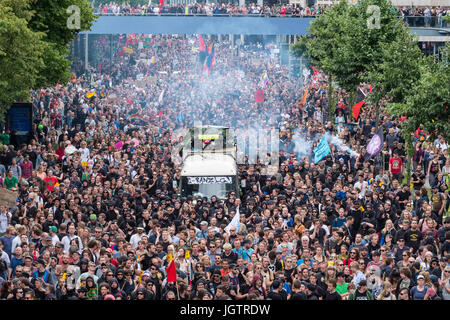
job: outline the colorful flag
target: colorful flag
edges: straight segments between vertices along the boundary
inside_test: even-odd
[[[421,130],[420,125],[419,126],[415,132],[415,137],[418,138],[419,138],[420,134],[423,130]]]
[[[353,107],[352,110],[353,115],[356,121],[357,118],[358,119],[359,114],[362,107],[365,103],[365,95],[361,89],[360,87],[358,90],[358,91],[356,103]]]
[[[306,88],[303,95],[302,100],[298,103],[304,105],[306,102],[306,100],[308,92],[308,88]]]
[[[366,152],[365,159],[366,160],[377,154],[382,148],[383,147],[384,139],[383,129],[381,127],[376,134],[372,137],[368,144],[366,148]]]
[[[264,94],[262,89],[258,89],[255,93],[255,101],[260,103],[264,102]]]
[[[173,259],[171,262],[170,260],[168,267],[166,268],[167,278],[167,282],[175,282],[177,281],[177,277],[175,265]]]
[[[263,76],[263,87],[265,87],[269,79],[266,71]]]
[[[215,64],[215,58],[214,47],[214,43],[212,43],[208,46],[207,55],[204,63],[204,67],[202,73],[202,77],[203,79],[206,74],[209,75],[210,75]]]
[[[199,61],[201,65],[203,65],[205,61],[207,55],[206,53],[206,49],[204,41],[202,36],[200,34],[199,37]]]
[[[199,50],[205,52],[206,50],[205,44],[201,34],[199,36]]]
[[[313,151],[314,151],[314,161],[315,165],[317,163],[323,158],[331,152],[329,145],[327,141],[324,136],[321,140],[317,146]]]
[[[144,121],[144,119],[142,115],[136,114],[134,114],[130,116],[130,119],[129,117],[131,123],[136,124],[142,124]]]
[[[123,143],[124,142],[120,141],[116,143],[115,146],[118,152],[119,151],[123,148]]]

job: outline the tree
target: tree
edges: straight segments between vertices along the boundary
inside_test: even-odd
[[[401,127],[409,132],[413,132],[420,126],[424,130],[432,134],[442,134],[448,142],[450,139],[450,113],[448,107],[450,103],[450,66],[448,62],[444,61],[435,63],[435,56],[431,56],[422,59],[419,67],[420,77],[413,85],[410,95],[406,96],[403,102],[393,103],[389,106],[389,112],[394,115],[407,117]],[[450,55],[450,45],[446,44],[444,54]]]
[[[29,96],[29,89],[34,86],[39,76],[40,72],[44,67],[43,57],[45,45],[43,40],[44,34],[30,29],[28,23],[33,15],[29,10],[30,0],[2,0],[0,3],[0,119],[3,119],[6,112],[11,104],[20,100],[27,100]]]
[[[382,53],[384,57],[382,63],[376,66],[372,66],[367,75],[367,80],[372,86],[376,88],[367,98],[377,106],[376,111],[377,129],[379,121],[379,107],[381,99],[387,99],[387,104],[392,103],[401,103],[410,95],[416,94],[413,90],[414,84],[420,77],[420,65],[423,59],[422,54],[418,46],[414,35],[410,33],[409,28],[401,28],[401,33],[397,40],[387,43],[382,43]],[[405,140],[408,159],[406,166],[408,185],[410,180],[411,166],[411,158],[414,152],[411,139],[411,131],[404,127],[401,133]]]
[[[93,10],[88,0],[62,0],[58,1],[44,0],[1,0],[0,5],[0,121],[4,118],[6,112],[12,103],[22,100],[27,101],[30,96],[29,89],[42,87],[66,82],[70,76],[69,70],[71,62],[66,58],[69,52],[68,46],[78,32],[90,29],[94,19]],[[69,28],[68,20],[72,13],[66,11],[72,4],[80,8],[80,29]]]
[[[71,62],[65,58],[69,55],[69,45],[78,33],[83,30],[89,30],[93,23],[95,17],[93,13],[93,9],[89,0],[60,0],[56,1],[50,0],[32,0],[33,4],[33,9],[35,13],[29,23],[30,27],[35,31],[43,32],[45,35],[43,40],[47,43],[45,47],[44,62],[45,67],[42,71],[36,84],[37,87],[48,86],[68,81],[70,77],[69,71]],[[71,8],[79,9],[79,27],[75,25],[74,27],[70,26],[71,18],[78,14],[78,11],[70,11]]]
[[[366,80],[367,72],[383,61],[384,55],[382,51],[383,44],[395,41],[399,36],[403,27],[401,20],[394,15],[390,1],[386,0],[360,0],[357,5],[348,6],[346,1],[341,1],[311,23],[309,39],[305,37],[298,43],[298,48],[294,48],[294,53],[302,53],[306,47],[307,57],[316,65],[326,73],[332,76],[338,85],[347,91],[351,97],[349,105],[353,105],[356,96],[357,86]],[[373,23],[372,19],[373,15],[377,17]],[[375,5],[377,9],[371,12]]]
[[[348,13],[348,6],[345,1],[341,1],[333,6],[333,10],[326,9],[324,13],[319,17],[314,19],[308,30],[309,34],[305,36],[300,37],[299,41],[291,48],[294,55],[299,56],[305,55],[313,66],[316,66],[327,74],[335,76],[338,72],[340,67],[335,62],[338,58],[339,48],[342,44],[341,36],[344,34],[345,30],[344,26],[347,21],[346,17]]]

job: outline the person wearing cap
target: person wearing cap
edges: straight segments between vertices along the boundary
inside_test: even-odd
[[[410,292],[412,300],[424,300],[425,296],[427,292],[430,287],[425,284],[425,279],[423,275],[419,274],[417,277],[416,282],[417,284],[411,288]]]
[[[37,266],[36,270],[32,273],[32,278],[35,279],[40,279],[44,282],[43,287],[45,290],[45,284],[52,284],[52,278],[50,272],[47,270],[45,261],[42,259],[38,259],[36,262]]]
[[[57,242],[59,242],[60,241],[58,236],[57,233],[57,227],[52,225],[50,226],[49,227],[49,231],[48,231],[50,238],[51,236],[52,245],[56,247]]]

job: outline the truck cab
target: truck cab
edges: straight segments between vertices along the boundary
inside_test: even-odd
[[[236,161],[236,144],[227,127],[209,126],[196,127],[191,128],[183,139],[182,162],[180,194],[184,197],[191,195],[195,197],[205,197],[210,198],[214,195],[219,199],[226,199],[229,192],[233,191],[238,193],[238,171]]]

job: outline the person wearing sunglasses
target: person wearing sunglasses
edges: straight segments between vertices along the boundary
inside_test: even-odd
[[[439,283],[442,288],[442,299],[445,300],[450,300],[450,265],[449,267],[448,263],[444,270],[442,276],[443,277],[438,279]]]

